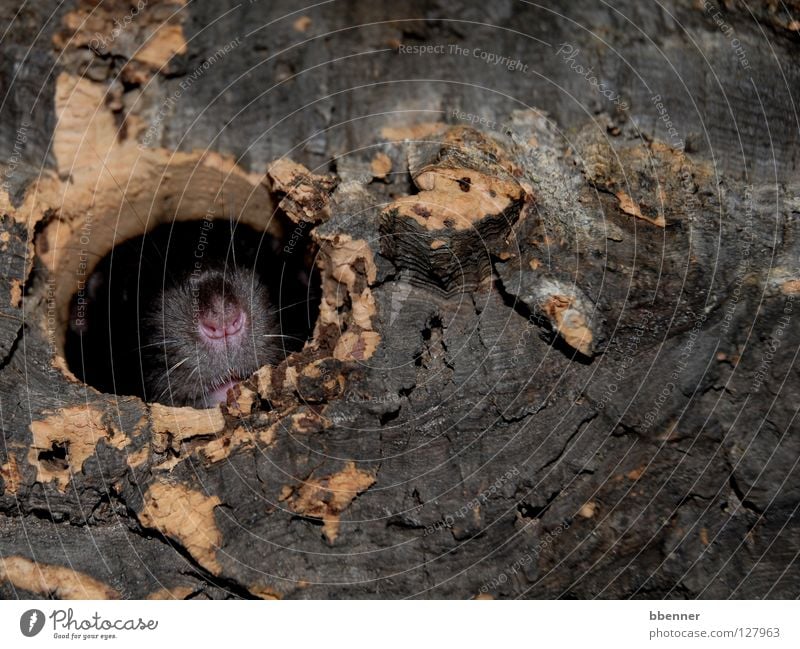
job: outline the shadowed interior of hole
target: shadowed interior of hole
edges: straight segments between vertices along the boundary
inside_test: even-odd
[[[318,312],[320,293],[319,278],[313,262],[313,252],[308,233],[299,228],[290,233],[291,239],[284,242],[244,225],[237,225],[232,233],[230,221],[220,219],[212,221],[198,220],[163,225],[146,234],[116,245],[98,264],[81,289],[72,297],[65,339],[65,357],[69,368],[79,379],[103,392],[155,400],[146,390],[142,369],[143,314],[149,304],[161,299],[161,291],[165,285],[186,280],[195,268],[221,264],[226,269],[235,266],[254,270],[253,280],[266,286],[278,326],[276,333],[286,337],[278,339],[279,361],[292,352],[299,350],[312,335]]]

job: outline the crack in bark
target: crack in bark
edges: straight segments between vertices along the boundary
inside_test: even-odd
[[[574,432],[571,434],[562,447],[559,453],[551,460],[540,467],[540,471],[544,471],[557,462],[563,457],[571,441],[588,426],[591,421],[597,417],[598,412],[592,412],[579,422]]]

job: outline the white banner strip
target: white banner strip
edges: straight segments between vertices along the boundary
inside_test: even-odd
[[[383,602],[373,601],[291,601],[281,602],[225,601],[156,602],[146,601],[94,602],[0,601],[0,643],[3,647],[104,646],[119,648],[166,647],[281,647],[320,645],[328,649],[367,647],[415,649],[442,643],[446,647],[579,646],[621,649],[628,647],[800,647],[800,603],[793,601],[424,601]]]

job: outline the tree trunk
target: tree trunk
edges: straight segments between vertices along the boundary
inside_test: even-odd
[[[283,597],[302,598],[415,597],[785,597],[800,596],[798,458],[800,238],[796,92],[800,85],[798,21],[771,3],[617,3],[336,2],[297,13],[291,3],[198,4],[78,0],[63,8],[49,2],[2,10],[8,30],[0,70],[3,167],[0,308],[0,594],[5,597]],[[105,394],[80,382],[62,357],[70,305],[95,263],[116,244],[166,223],[229,213],[292,249],[296,240],[320,271],[321,298],[312,340],[300,351],[237,387],[224,407],[207,411],[144,403],[137,396]]]

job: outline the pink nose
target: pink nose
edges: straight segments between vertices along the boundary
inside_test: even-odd
[[[213,340],[218,340],[238,334],[242,330],[244,323],[244,315],[242,310],[239,309],[222,317],[209,314],[201,318],[199,324],[200,332],[207,338]]]

